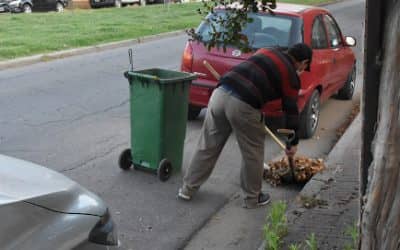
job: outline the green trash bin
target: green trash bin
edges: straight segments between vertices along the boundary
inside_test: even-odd
[[[145,70],[133,71],[127,71],[124,75],[128,79],[130,88],[131,141],[131,149],[127,149],[122,152],[119,158],[119,167],[127,171],[132,166],[136,169],[144,169],[156,172],[161,181],[166,181],[171,175],[172,171],[176,171],[181,168],[186,127],[188,103],[188,92],[191,81],[197,78],[196,75],[187,73],[162,69],[154,68]]]

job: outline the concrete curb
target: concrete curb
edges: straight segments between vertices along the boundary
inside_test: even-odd
[[[66,50],[36,55],[32,56],[3,61],[0,61],[0,70],[22,66],[59,59],[72,56],[92,53],[107,50],[138,44],[156,40],[159,39],[185,34],[185,30],[178,30],[180,31],[175,31],[142,37],[126,40],[97,45]]]
[[[309,182],[305,185],[301,191],[298,196],[299,197],[319,198],[319,194],[326,186],[330,182],[335,180],[340,169],[340,166],[331,163],[338,160],[331,156],[336,155],[347,154],[341,151],[343,147],[344,143],[343,141],[351,135],[348,134],[354,134],[354,130],[357,125],[360,121],[361,112],[353,120],[345,132],[332,149],[326,159],[327,169],[313,176]]]
[[[333,0],[323,3],[318,4],[314,5],[317,6],[321,7],[326,6],[331,4],[340,3],[338,2],[343,2],[346,0]]]

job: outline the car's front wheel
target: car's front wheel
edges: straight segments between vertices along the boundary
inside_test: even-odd
[[[24,4],[22,10],[23,8],[23,12],[26,13],[32,13],[32,7],[28,4]]]
[[[300,116],[300,120],[299,137],[307,139],[313,136],[318,126],[320,110],[320,95],[318,90],[314,90],[303,111]]]
[[[56,7],[56,11],[59,12],[63,12],[64,10],[64,6],[61,2],[57,2]]]
[[[347,100],[351,100],[353,96],[356,84],[356,66],[353,66],[353,68],[349,75],[347,80],[345,84],[339,91],[337,95],[339,99]]]

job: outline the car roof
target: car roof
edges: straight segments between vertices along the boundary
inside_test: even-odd
[[[274,13],[278,14],[282,14],[296,16],[303,16],[306,12],[314,10],[322,10],[324,9],[315,6],[307,5],[296,4],[284,3],[277,3],[276,8],[272,10]],[[236,3],[231,4],[230,7],[237,8],[241,7],[242,5],[241,4],[236,2]],[[217,7],[217,9],[219,9],[223,10],[225,8],[221,7]],[[259,4],[259,9],[261,12],[261,7]]]
[[[275,12],[289,13],[300,14],[306,10],[308,9],[315,8],[314,6],[306,5],[292,4],[282,3],[278,3],[276,9],[272,10]]]

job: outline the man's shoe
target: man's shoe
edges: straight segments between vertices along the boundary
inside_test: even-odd
[[[269,194],[267,193],[263,194],[265,193],[260,192],[259,196],[258,197],[258,201],[257,205],[259,206],[263,206],[268,204],[269,203],[271,199]]]
[[[179,198],[183,200],[187,201],[191,200],[192,196],[189,194],[185,192],[184,192],[183,188],[180,188],[178,192],[178,196],[177,194],[178,198]]]
[[[244,207],[250,209],[257,208],[266,205],[270,202],[270,196],[269,194],[260,192],[258,198],[252,199],[245,199],[244,202]]]

